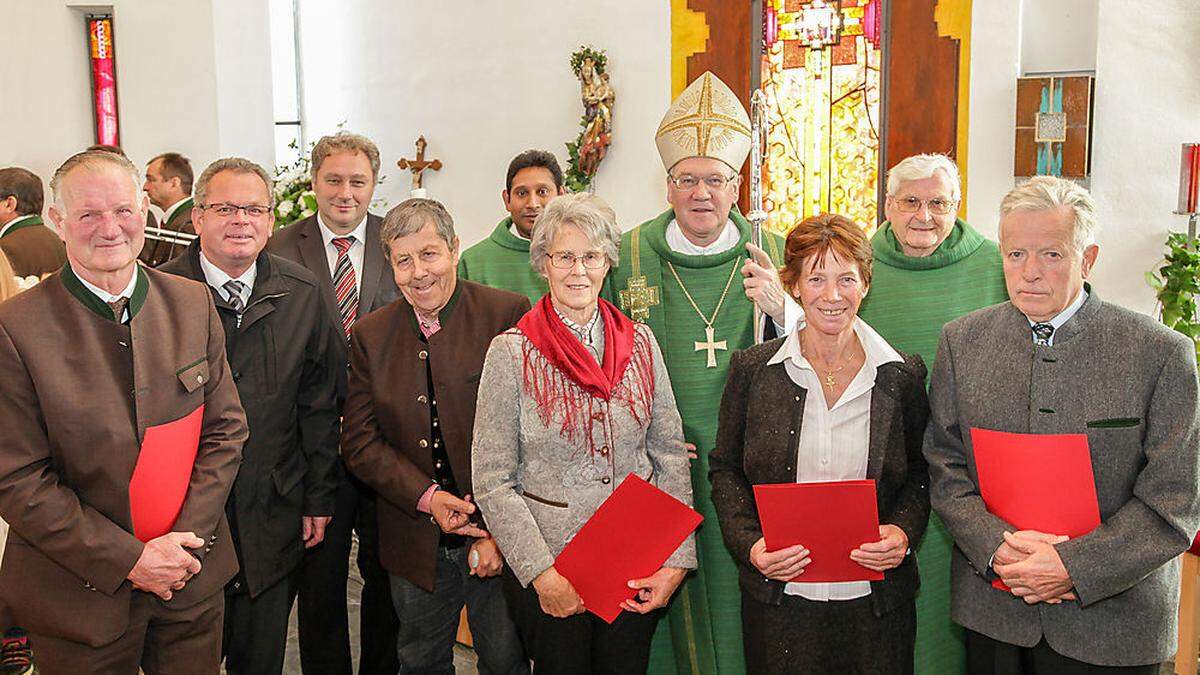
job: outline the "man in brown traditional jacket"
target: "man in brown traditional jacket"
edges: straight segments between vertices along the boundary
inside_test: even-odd
[[[152,203],[163,212],[162,221],[153,233],[148,232],[139,258],[147,266],[156,267],[181,255],[195,235],[192,220],[193,201],[192,192],[194,174],[189,160],[179,153],[169,152],[157,156],[148,163],[143,188]]]
[[[140,193],[136,167],[113,153],[85,152],[66,160],[51,182],[55,202],[49,213],[65,240],[68,263],[61,272],[0,306],[0,420],[5,436],[0,448],[0,516],[12,525],[0,572],[0,598],[30,635],[36,663],[43,675],[90,673],[216,673],[219,666],[224,586],[238,568],[224,509],[247,435],[244,413],[226,362],[221,324],[205,285],[140,267],[135,258],[142,245],[146,200]]]
[[[64,244],[51,229],[45,226],[41,217],[44,195],[41,179],[30,171],[17,167],[0,168],[0,249],[9,260],[16,276],[42,276],[58,270],[65,260]]]

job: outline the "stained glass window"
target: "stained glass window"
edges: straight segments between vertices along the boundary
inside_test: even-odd
[[[766,161],[763,174],[763,190],[768,229],[783,233],[805,217],[834,211],[857,220],[870,234],[876,226],[879,170],[882,21],[880,0],[763,0],[763,53],[761,61],[761,80],[766,99]]]

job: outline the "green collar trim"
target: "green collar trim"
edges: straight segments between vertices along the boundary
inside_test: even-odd
[[[0,239],[13,232],[30,227],[39,226],[43,226],[44,222],[40,215],[33,214],[33,215],[22,216],[10,221],[6,227],[0,229]]]
[[[513,234],[510,230],[510,226],[513,225],[511,215],[501,220],[489,237],[491,241],[500,246],[507,249],[528,253],[530,249],[530,241],[519,237]]]
[[[460,278],[456,280],[455,288],[446,304],[439,312],[439,322],[444,324],[448,322],[455,308],[463,287],[464,280]],[[409,324],[412,329],[418,336],[422,336],[417,319],[415,310],[402,294],[400,298],[405,306],[409,308],[405,312]]]
[[[88,309],[102,318],[112,321],[117,321],[110,307],[83,284],[74,273],[68,261],[60,271],[60,277],[65,288],[73,296]],[[135,286],[128,305],[128,309],[131,319],[136,316],[145,303],[148,294],[149,280],[147,275],[141,265],[137,265]]]
[[[192,197],[188,197],[175,209],[170,218],[164,226],[168,227],[174,224],[178,218],[182,217],[185,212],[190,212],[194,206],[194,201]]]
[[[668,209],[653,220],[641,226],[640,230],[647,244],[663,259],[675,265],[688,268],[709,268],[723,265],[736,258],[746,255],[745,245],[749,240],[751,232],[750,224],[734,206],[728,216],[739,230],[740,236],[738,244],[726,251],[711,255],[694,255],[677,253],[670,248],[666,240],[666,229],[675,216],[673,209]]]
[[[930,256],[922,257],[914,257],[903,253],[894,233],[890,222],[885,221],[879,228],[871,240],[875,260],[893,267],[910,270],[928,270],[942,268],[961,261],[973,254],[987,241],[982,235],[962,219],[957,219],[949,235]]]

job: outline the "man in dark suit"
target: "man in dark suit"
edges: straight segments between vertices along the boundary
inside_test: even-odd
[[[932,415],[923,448],[929,463],[931,501],[955,541],[951,570],[952,618],[966,630],[968,668],[978,674],[1155,673],[1176,651],[1181,553],[1187,550],[1200,524],[1200,431],[1195,344],[1149,317],[1105,302],[1084,282],[1097,258],[1095,203],[1085,189],[1065,179],[1039,176],[1015,188],[1002,200],[999,238],[1009,302],[981,309],[944,326],[930,387]],[[990,512],[981,496],[972,428],[1035,434],[1086,434],[1101,523],[1089,533],[1071,538],[1060,532],[1023,531]],[[998,577],[1011,591],[992,587]]]
[[[262,167],[243,158],[216,160],[202,173],[196,187],[197,203],[193,218],[200,237],[178,257],[162,266],[162,270],[208,284],[224,328],[229,364],[246,411],[251,434],[243,449],[243,461],[226,507],[242,570],[226,588],[225,642],[226,670],[229,674],[278,675],[283,670],[288,623],[297,570],[306,549],[320,544],[334,510],[338,456],[338,418],[335,381],[342,367],[339,337],[323,312],[319,286],[313,274],[299,265],[264,252],[274,220],[270,177]]]
[[[225,356],[225,342],[211,298],[203,285],[137,265],[146,209],[137,169],[125,158],[105,152],[84,152],[67,159],[51,182],[55,202],[48,212],[64,239],[68,263],[60,272],[0,306],[0,424],[6,435],[0,450],[0,514],[11,526],[0,574],[0,598],[30,635],[37,664],[43,675],[95,672],[210,675],[219,669],[224,587],[238,568],[224,507],[240,463],[247,424]]]
[[[277,232],[271,239],[267,250],[300,264],[312,271],[319,281],[330,321],[345,338],[357,319],[392,302],[399,294],[380,244],[380,218],[368,213],[379,170],[379,151],[373,142],[362,136],[345,132],[321,138],[313,148],[311,168],[318,213]],[[360,621],[360,674],[394,675],[399,668],[396,652],[398,622],[391,601],[388,576],[380,564],[375,494],[366,485],[342,472],[334,515],[323,544],[308,552],[299,583],[298,616],[301,665],[309,673],[349,674],[351,669],[346,596],[352,530],[358,532],[358,568],[364,580]],[[343,366],[340,370],[339,391],[345,396],[345,345],[341,342]]]
[[[66,260],[65,250],[62,242],[55,232],[45,226],[41,217],[44,195],[41,179],[30,171],[18,167],[0,168],[0,248],[9,260],[15,274],[19,276],[42,276],[58,270]]]
[[[146,265],[156,267],[180,255],[195,234],[192,224],[192,197],[193,171],[188,159],[177,153],[163,153],[151,160],[147,166],[143,188],[153,205],[157,206],[163,213],[161,224],[152,232],[147,233],[146,242],[139,258]]]
[[[503,558],[495,541],[476,526],[452,527],[447,535],[432,520],[447,524],[453,513],[475,510],[463,497],[472,494],[471,449],[479,376],[491,339],[514,325],[531,307],[526,296],[457,279],[459,245],[450,215],[440,203],[425,199],[410,199],[390,210],[381,230],[403,298],[362,321],[352,334],[350,383],[343,426],[342,449],[348,468],[377,491],[382,562],[391,575],[392,595],[400,620],[399,656],[404,673],[444,673],[453,671],[453,644],[462,608],[466,606],[482,673],[525,675],[530,671],[502,591]]]

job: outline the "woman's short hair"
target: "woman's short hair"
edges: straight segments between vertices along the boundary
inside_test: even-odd
[[[961,195],[960,177],[958,168],[954,161],[944,154],[933,153],[913,155],[902,160],[888,171],[886,189],[887,196],[896,197],[902,183],[915,180],[920,180],[933,177],[937,170],[942,170],[946,175],[951,185],[951,199],[958,201]]]
[[[385,258],[391,260],[391,243],[397,239],[417,233],[428,224],[432,223],[439,237],[443,239],[452,252],[455,247],[456,236],[452,217],[441,203],[435,200],[420,198],[410,198],[393,207],[384,217],[380,230],[381,245]]]
[[[859,225],[849,218],[838,214],[823,214],[805,218],[788,233],[785,248],[785,264],[780,273],[780,279],[789,293],[805,274],[805,267],[810,259],[815,259],[817,267],[821,266],[827,252],[832,250],[837,259],[856,264],[864,285],[869,285],[871,281],[873,256],[870,242]]]
[[[605,254],[612,268],[618,267],[621,232],[616,222],[615,212],[601,197],[584,192],[556,197],[549,202],[535,223],[532,232],[530,248],[530,262],[532,267],[541,274],[544,270],[544,263],[555,240],[564,227],[571,226],[580,230],[588,239],[590,243]]]
[[[1076,250],[1082,252],[1086,247],[1095,243],[1098,226],[1095,202],[1087,190],[1073,181],[1053,176],[1035,176],[1011,190],[1001,201],[1000,210],[1001,218],[1015,211],[1050,211],[1065,207],[1070,209],[1072,216],[1072,244]]]

